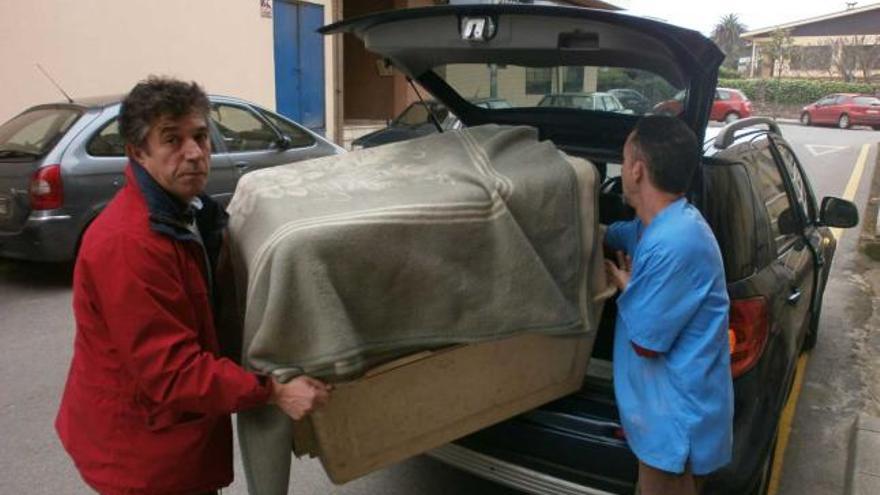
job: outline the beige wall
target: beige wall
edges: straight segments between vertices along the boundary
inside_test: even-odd
[[[242,97],[271,109],[275,108],[273,20],[261,17],[258,0],[43,0],[26,2],[3,0],[0,4],[0,60],[4,64],[0,76],[0,121],[6,120],[30,105],[64,99],[34,65],[39,62],[72,97],[79,97],[125,93],[139,80],[150,74],[160,74],[198,81],[211,93]],[[334,136],[334,50],[330,38],[325,41],[325,80],[327,135]],[[325,5],[325,21],[333,20],[333,0],[315,0],[310,2]]]

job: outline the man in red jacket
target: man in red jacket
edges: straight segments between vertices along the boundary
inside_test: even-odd
[[[77,326],[72,363],[56,423],[58,434],[85,481],[102,494],[181,495],[211,493],[233,481],[231,413],[272,402],[297,420],[328,399],[329,386],[304,376],[283,384],[251,374],[220,354],[213,316],[213,274],[226,221],[226,212],[203,192],[210,167],[211,148],[208,125],[209,101],[198,84],[153,77],[136,85],[122,103],[119,124],[130,163],[125,173],[127,182],[85,234],[75,267],[73,305]]]

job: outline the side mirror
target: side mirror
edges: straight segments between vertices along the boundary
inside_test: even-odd
[[[292,141],[290,137],[286,135],[282,135],[276,140],[276,144],[281,151],[286,150],[292,147]]]
[[[821,224],[831,227],[844,228],[848,228],[856,226],[859,220],[858,208],[850,201],[834,197],[826,197],[822,199],[819,218]]]

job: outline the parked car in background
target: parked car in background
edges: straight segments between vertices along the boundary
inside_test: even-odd
[[[74,258],[83,232],[124,183],[124,169],[127,162],[117,120],[122,96],[113,96],[41,105],[30,108],[0,126],[0,256],[39,261],[69,261]],[[212,168],[205,192],[224,204],[229,201],[240,176],[248,171],[310,158],[340,153],[345,151],[313,132],[280,115],[243,100],[220,96],[211,96],[210,126],[212,149]]]
[[[564,152],[591,161],[605,178],[597,203],[601,224],[630,219],[634,212],[625,205],[619,174],[623,145],[640,117],[587,104],[554,101],[553,88],[587,74],[615,73],[657,94],[680,94],[670,112],[687,124],[706,146],[687,198],[704,214],[716,237],[724,260],[730,307],[730,356],[735,395],[733,454],[730,464],[708,478],[705,493],[715,495],[764,495],[768,489],[780,416],[791,390],[800,352],[816,344],[822,299],[837,242],[828,227],[852,227],[859,218],[853,203],[830,197],[817,201],[801,163],[775,121],[756,118],[729,123],[714,136],[706,136],[709,118],[734,120],[752,113],[746,99],[737,92],[716,88],[716,71],[725,57],[713,42],[697,32],[648,19],[599,10],[502,4],[448,6],[382,13],[345,21],[323,29],[325,33],[349,33],[369,41],[367,49],[399,66],[461,118],[463,124],[531,125]],[[611,370],[616,298],[606,302],[583,386],[577,392],[432,451],[431,457],[531,494],[633,494],[638,470],[637,460],[628,445],[618,414]],[[503,111],[471,108],[464,97],[496,77],[500,94],[517,105]],[[548,104],[533,106],[528,96],[541,94]]]
[[[745,94],[738,90],[727,88],[717,88],[710,112],[710,120],[728,123],[752,116],[752,107],[751,102]],[[680,91],[671,99],[658,104],[653,108],[653,113],[673,116],[678,115],[682,112],[686,91]]]
[[[823,124],[828,125],[836,125],[843,130],[858,125],[870,126],[875,130],[880,130],[880,98],[871,95],[853,94],[830,94],[803,108],[800,118],[802,124],[806,126]]]
[[[640,115],[649,113],[652,107],[651,103],[643,94],[636,90],[625,88],[616,88],[607,90],[608,93],[616,97],[624,107],[631,110],[636,114]]]
[[[436,118],[442,130],[456,129],[461,126],[460,120],[441,103],[433,100],[415,102],[411,104],[384,128],[364,135],[352,141],[351,146],[353,150],[372,147],[393,142],[403,141],[431,134],[437,131],[437,126],[432,119]],[[503,109],[512,107],[506,100],[499,98],[473,98],[468,100],[473,105],[479,108]]]
[[[588,93],[586,92],[567,92],[565,93],[547,94],[538,102],[537,107],[569,108],[574,109],[603,111],[633,114],[633,110],[625,108],[618,98],[611,93],[597,92]]]

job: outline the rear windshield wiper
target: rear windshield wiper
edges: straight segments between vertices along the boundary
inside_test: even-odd
[[[0,149],[0,158],[37,158],[41,156],[39,153],[24,151],[20,150],[6,149]]]

